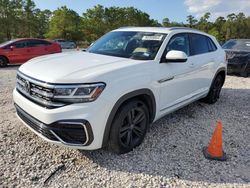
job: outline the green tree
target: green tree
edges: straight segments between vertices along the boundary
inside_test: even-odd
[[[165,27],[170,27],[171,25],[169,18],[164,18],[162,22],[162,25]]]
[[[22,22],[24,22],[23,27],[24,25],[24,30],[22,34],[23,37],[32,37],[34,32],[35,24],[35,14],[34,16],[35,3],[31,0],[25,0],[23,3],[23,7],[24,9]]]
[[[22,0],[0,0],[0,28],[1,26],[0,35],[0,41],[7,40],[8,40],[16,36],[17,27],[20,26],[20,15],[22,12]]]
[[[88,41],[94,41],[101,36],[109,31],[120,27],[131,26],[157,26],[161,25],[155,20],[149,18],[151,17],[146,13],[134,8],[135,7],[125,7],[127,8],[113,7],[105,8],[100,5],[98,5],[91,9],[88,9],[83,15],[82,21],[83,27],[82,27],[84,35]]]
[[[40,9],[35,9],[34,12],[35,21],[34,22],[35,33],[34,37],[40,38],[44,38],[45,37],[44,35],[48,32],[49,28],[49,23],[51,15],[52,17],[52,13],[51,11],[46,9],[46,10],[41,11]]]
[[[81,19],[79,15],[74,11],[70,9],[69,9],[65,6],[62,7],[54,11],[49,24],[49,29],[46,35],[45,34],[46,37],[51,39],[56,38],[62,38],[74,40],[79,40],[81,37],[80,27],[81,25]]]
[[[197,25],[198,29],[199,29],[203,31],[208,32],[210,29],[212,24],[208,21],[211,15],[212,14],[208,12],[204,14],[200,19],[198,23],[198,27]]]
[[[194,16],[190,15],[188,16],[187,17],[187,22],[189,27],[191,28],[195,27],[196,23],[197,25],[198,20],[195,19]]]

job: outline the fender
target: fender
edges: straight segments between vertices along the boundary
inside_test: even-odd
[[[144,88],[146,89],[141,89],[133,91],[122,96],[115,104],[111,111],[107,121],[105,129],[103,138],[102,147],[103,147],[107,146],[109,139],[110,130],[112,125],[113,120],[120,106],[126,101],[134,97],[141,95],[145,95],[149,96],[151,100],[151,104],[149,104],[151,108],[149,110],[151,114],[151,117],[150,122],[153,122],[156,112],[156,103],[155,98],[153,92],[149,89]]]
[[[226,79],[226,76],[227,72],[225,67],[220,67],[222,68],[219,68],[216,72],[214,77],[211,83],[210,87],[211,89],[212,84],[217,76],[220,72],[225,72],[225,77]],[[223,84],[224,86],[225,79],[224,80]]]

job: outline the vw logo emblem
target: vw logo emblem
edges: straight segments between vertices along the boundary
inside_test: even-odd
[[[26,80],[25,83],[24,88],[27,93],[30,93],[30,85],[29,81]]]

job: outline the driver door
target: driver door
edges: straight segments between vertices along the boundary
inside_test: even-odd
[[[185,52],[188,57],[190,53],[189,46],[189,38],[188,34],[180,33],[172,36],[167,45],[162,57],[161,63],[159,65],[159,73],[158,82],[160,85],[160,113],[164,114],[174,109],[189,99],[194,91],[193,80],[194,82],[194,77],[192,73],[193,69],[193,64],[188,58],[186,62],[167,62],[166,57],[165,59],[167,53],[172,50],[176,50]]]
[[[29,60],[31,56],[31,52],[29,48],[27,46],[27,41],[25,40],[20,40],[22,41],[18,41],[10,45],[11,46],[15,47],[13,48],[8,47],[8,55],[10,62],[12,62],[14,64],[18,64],[23,63]]]

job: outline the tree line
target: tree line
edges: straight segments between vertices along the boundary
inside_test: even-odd
[[[0,0],[0,42],[15,38],[28,37],[53,39],[60,38],[77,41],[83,41],[90,43],[94,41],[107,32],[120,27],[131,26],[145,26],[168,27],[177,26],[195,28],[203,31],[215,36],[219,41],[224,42],[232,38],[250,38],[250,17],[245,16],[244,13],[234,14],[235,13],[230,14],[226,17],[219,17],[213,22],[210,21],[211,13],[206,13],[198,19],[191,15],[187,16],[187,22],[183,23],[171,21],[167,18],[163,19],[162,23],[150,18],[150,15],[133,7],[128,7],[124,8],[118,7],[111,7],[107,8],[100,5],[97,5],[90,9],[88,9],[81,15],[65,6],[61,7],[54,11],[47,10],[40,10],[32,0]]]

